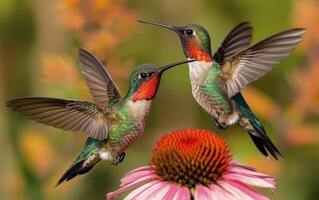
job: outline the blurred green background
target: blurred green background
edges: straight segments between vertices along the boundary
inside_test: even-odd
[[[148,163],[152,148],[159,137],[169,131],[184,128],[202,128],[215,131],[228,141],[236,161],[255,167],[259,171],[275,176],[277,180],[277,187],[273,194],[269,191],[261,191],[272,199],[307,200],[318,199],[319,193],[319,122],[319,3],[315,0],[274,0],[262,1],[240,0],[199,0],[195,1],[175,0],[136,1],[120,0],[115,1],[105,0],[0,0],[0,7],[0,153],[1,157],[0,172],[0,199],[104,199],[106,193],[117,188],[121,177],[130,170]],[[286,59],[270,73],[242,91],[248,102],[264,124],[271,138],[280,148],[285,158],[279,161],[269,160],[261,156],[243,130],[236,126],[223,130],[218,130],[212,122],[211,118],[198,106],[192,97],[187,66],[179,67],[165,74],[147,122],[145,133],[127,152],[127,156],[121,165],[114,167],[104,162],[98,165],[88,174],[54,188],[55,183],[71,163],[84,143],[86,134],[65,132],[36,123],[5,108],[5,101],[11,98],[26,96],[45,96],[75,99],[90,99],[84,79],[80,74],[77,56],[77,48],[84,48],[95,53],[106,65],[113,78],[120,87],[122,94],[126,92],[129,74],[134,67],[141,63],[155,63],[161,65],[185,59],[176,34],[158,28],[137,24],[136,19],[150,20],[179,25],[197,23],[206,27],[211,35],[213,49],[217,48],[231,28],[243,21],[251,21],[254,28],[254,43],[273,33],[292,27],[303,27],[307,28],[304,42]]]

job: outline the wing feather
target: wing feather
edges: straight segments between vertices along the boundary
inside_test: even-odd
[[[306,29],[299,28],[295,28],[275,34],[237,54],[225,61],[225,66],[232,66],[228,67],[222,68],[221,76],[226,80],[226,84],[228,96],[231,97],[237,93],[244,87],[250,83],[260,78],[265,74],[270,71],[276,65],[294,49],[298,43],[302,41],[303,35]]]
[[[90,137],[101,140],[108,138],[108,124],[105,109],[100,108],[97,104],[85,101],[67,100],[52,98],[27,97],[27,98],[14,99],[7,102],[7,106],[31,119],[44,124],[65,130],[76,132],[86,132],[88,135]]]
[[[239,24],[234,28],[230,31],[230,32],[226,37],[217,51],[214,55],[214,60],[221,65],[223,65],[225,60],[227,60],[234,55],[239,52],[249,47],[252,36],[252,27],[251,27],[249,22],[244,22]]]
[[[115,103],[121,98],[119,90],[109,74],[99,59],[89,52],[83,49],[79,49],[79,56],[81,68],[81,71],[85,78],[88,86],[95,102],[102,104],[106,104]]]

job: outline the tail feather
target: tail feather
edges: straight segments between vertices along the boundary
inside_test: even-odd
[[[80,173],[82,167],[85,160],[81,160],[81,161],[73,163],[68,169],[62,176],[58,181],[55,187],[56,187],[65,181],[68,181],[72,179],[76,176],[82,173]]]
[[[259,137],[258,137],[253,134],[249,132],[249,135],[257,148],[263,155],[267,157],[268,155],[268,153],[264,146],[264,144],[263,140]]]
[[[266,134],[265,130],[262,125],[258,120],[255,116],[255,118],[251,120],[249,120],[255,131],[255,132],[248,131],[249,134],[254,143],[260,152],[266,156],[268,156],[268,152],[269,153],[277,160],[278,160],[278,157],[283,157],[279,150]]]
[[[56,187],[62,183],[62,182],[71,180],[72,179],[78,175],[81,175],[86,173],[90,171],[100,160],[99,154],[97,153],[102,146],[103,146],[104,142],[96,139],[92,138],[89,137],[80,153],[72,164],[68,169],[57,182]]]
[[[240,114],[241,120],[245,119],[247,120],[248,118],[248,122],[246,123],[241,124],[242,128],[246,130],[249,134],[255,145],[262,154],[268,157],[270,153],[274,158],[278,160],[278,157],[282,157],[282,155],[278,149],[266,134],[266,132],[262,124],[256,117],[250,108],[241,94],[242,93],[237,93],[233,98],[232,96],[232,100],[235,101],[237,107]]]

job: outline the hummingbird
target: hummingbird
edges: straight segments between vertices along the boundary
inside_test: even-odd
[[[57,182],[56,186],[77,176],[89,172],[96,164],[102,160],[111,161],[114,166],[123,161],[126,149],[138,139],[144,131],[145,120],[150,110],[152,101],[156,95],[160,82],[162,73],[171,68],[191,61],[185,61],[169,64],[163,67],[158,67],[154,64],[141,64],[131,73],[129,84],[129,88],[125,96],[121,97],[119,90],[100,60],[91,53],[83,49],[79,49],[79,59],[82,73],[85,79],[94,102],[78,100],[68,100],[55,98],[39,97],[28,97],[15,99],[7,101],[7,106],[16,111],[38,122],[64,130],[75,132],[83,132],[87,133],[88,137],[84,146],[74,161],[68,169]]]
[[[185,57],[189,59],[197,60],[189,64],[189,72],[192,88],[192,93],[197,102],[205,111],[211,115],[218,128],[224,129],[234,124],[238,123],[240,127],[247,131],[254,144],[261,153],[268,158],[270,153],[275,159],[283,156],[278,149],[266,134],[265,129],[248,105],[240,91],[244,87],[260,78],[278,64],[280,60],[288,56],[289,54],[302,40],[305,29],[301,28],[295,28],[280,32],[269,37],[253,45],[250,45],[253,29],[249,22],[243,22],[239,24],[231,30],[215,53],[212,56],[210,36],[208,32],[203,26],[196,24],[191,24],[183,26],[175,26],[154,22],[138,21],[142,23],[158,26],[168,29],[176,33],[180,39]]]

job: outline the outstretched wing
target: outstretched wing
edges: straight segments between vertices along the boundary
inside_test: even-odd
[[[223,65],[225,61],[226,60],[227,60],[234,55],[243,50],[249,48],[252,37],[252,33],[253,29],[250,24],[249,22],[243,22],[234,27],[226,37],[217,51],[214,55],[214,59],[219,65]]]
[[[262,77],[266,73],[270,71],[282,59],[289,55],[292,49],[294,49],[298,43],[302,41],[303,35],[306,29],[300,28],[295,28],[275,34],[239,53],[227,60],[226,59],[223,68],[222,66],[221,76],[226,82],[227,92],[229,97],[233,96],[237,93],[244,87],[250,83]]]
[[[87,133],[89,137],[96,139],[101,140],[108,138],[108,125],[106,119],[106,113],[100,108],[95,104],[87,101],[67,100],[52,98],[46,98],[31,97],[25,98],[14,99],[7,102],[7,106],[13,110],[18,112],[38,122],[51,126],[65,130],[77,132],[83,132]]]
[[[99,59],[89,52],[83,49],[79,49],[79,56],[81,68],[81,71],[85,78],[88,86],[95,102],[102,104],[106,104],[108,105],[111,103],[116,103],[121,97],[118,89],[111,77],[102,64]]]

